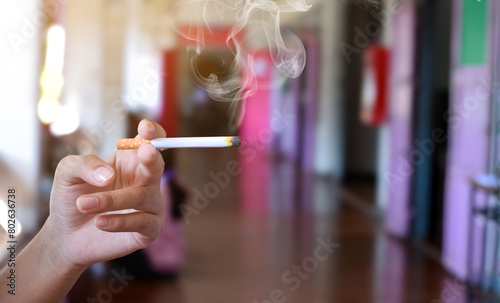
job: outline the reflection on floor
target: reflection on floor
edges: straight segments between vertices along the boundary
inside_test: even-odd
[[[233,177],[198,215],[192,216],[186,227],[188,259],[179,278],[173,281],[131,281],[120,292],[113,294],[112,302],[207,302],[243,302],[247,303],[264,302],[385,302],[453,302],[458,303],[466,301],[465,287],[442,269],[440,265],[412,245],[388,236],[378,227],[371,210],[372,205],[363,200],[351,186],[348,190],[330,180],[321,178],[307,178],[282,161],[269,161],[265,159],[250,160],[247,165],[254,165],[253,161],[266,161],[269,177],[262,173],[245,177],[246,170]],[[197,188],[201,190],[211,181],[210,173],[225,170],[228,162],[239,157],[234,150],[214,150],[202,151],[188,150],[179,153],[180,179],[190,190]],[[95,299],[99,291],[108,287],[108,278],[103,278],[85,289],[85,296]],[[241,204],[254,202],[267,209],[246,207]],[[82,302],[87,297],[83,297],[73,302]]]

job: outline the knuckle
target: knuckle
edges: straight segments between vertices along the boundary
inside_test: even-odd
[[[82,165],[87,165],[93,162],[94,162],[97,157],[97,156],[90,154],[85,155],[81,156],[81,159]]]
[[[138,207],[145,210],[152,210],[156,204],[156,198],[157,200],[156,194],[154,191],[146,187],[144,187],[139,196],[136,203],[137,203]]]
[[[80,160],[80,156],[72,155],[71,155],[64,157],[58,164],[55,173],[55,178],[64,185],[71,185],[71,183],[69,179],[71,175],[75,168],[78,167]]]
[[[114,221],[113,224],[116,230],[121,230],[125,228],[126,226],[126,221],[124,217],[122,216],[117,216],[112,220]]]
[[[106,192],[102,192],[99,201],[99,208],[104,209],[113,209],[116,200],[114,196],[110,193]]]
[[[151,227],[151,220],[148,220],[148,218],[146,214],[145,213],[141,213],[139,217],[139,229],[143,231],[149,230]]]
[[[58,163],[57,170],[59,170],[59,171],[66,168],[71,168],[75,167],[80,158],[80,156],[73,155],[69,155],[65,157]]]
[[[161,205],[162,200],[161,197],[161,192],[160,194],[159,190],[151,189],[149,190],[148,199],[148,204],[149,202],[152,206],[153,204],[154,209],[157,209],[158,205]]]
[[[137,198],[135,203],[137,204],[137,207],[142,209],[147,205],[149,200],[150,200],[150,195],[149,191],[145,190],[142,190],[140,194]]]

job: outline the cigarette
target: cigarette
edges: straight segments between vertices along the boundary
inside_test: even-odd
[[[237,136],[231,136],[227,137],[188,137],[166,138],[158,138],[149,140],[145,139],[134,138],[118,139],[117,142],[117,150],[129,150],[138,149],[142,143],[147,142],[151,143],[156,149],[171,148],[211,148],[234,147],[240,146],[241,142],[241,138]]]

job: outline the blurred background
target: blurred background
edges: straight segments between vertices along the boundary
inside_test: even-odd
[[[145,117],[159,122],[170,136],[242,136],[242,147],[230,149],[179,149],[162,151],[166,164],[162,187],[167,204],[166,229],[153,246],[123,258],[90,267],[65,299],[70,302],[495,302],[500,294],[498,185],[499,163],[500,2],[491,0],[232,0],[28,0],[6,4],[0,13],[0,206],[6,213],[7,189],[17,189],[18,239],[25,244],[37,233],[48,215],[50,192],[57,163],[67,155],[95,154],[104,157],[116,151],[116,139],[136,136],[138,122]],[[7,232],[1,230],[0,239],[6,243]],[[5,261],[6,249],[1,249],[0,256]],[[7,229],[6,215],[0,222]]]

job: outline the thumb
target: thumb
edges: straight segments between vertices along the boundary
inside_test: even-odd
[[[102,187],[111,183],[115,176],[115,172],[112,167],[101,159],[94,155],[75,156],[74,155],[63,158],[57,167],[55,175],[55,182],[64,185],[69,186],[85,182],[95,186]]]

